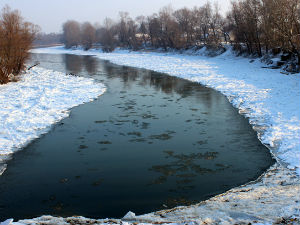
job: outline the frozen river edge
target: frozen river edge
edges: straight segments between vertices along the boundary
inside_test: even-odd
[[[37,67],[34,67],[21,76],[19,82],[13,82],[0,86],[0,175],[5,172],[7,166],[6,161],[10,159],[13,153],[21,149],[33,140],[48,132],[52,125],[69,116],[70,109],[79,105],[93,100],[104,93],[106,89],[103,84],[97,83],[92,79],[72,76],[58,72]]]
[[[244,115],[249,118],[250,123],[257,132],[260,140],[267,145],[278,162],[256,181],[234,189],[193,206],[182,207],[136,216],[131,212],[121,220],[93,220],[80,217],[66,218],[58,218],[47,216],[30,220],[21,220],[18,224],[58,224],[119,223],[182,223],[212,224],[259,223],[270,224],[283,217],[299,218],[299,157],[300,153],[299,146],[299,116],[299,74],[287,76],[282,74],[277,70],[262,69],[259,60],[250,64],[248,59],[234,57],[230,51],[218,57],[212,58],[174,54],[150,53],[119,51],[107,54],[93,50],[86,52],[79,50],[66,50],[60,47],[55,48],[37,49],[33,51],[39,53],[64,53],[84,55],[95,55],[101,59],[105,59],[117,64],[149,69],[188,79],[216,89],[226,95],[232,104]]]

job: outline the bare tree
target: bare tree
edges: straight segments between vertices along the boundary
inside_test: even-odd
[[[159,19],[161,27],[161,38],[160,38],[162,46],[167,51],[167,47],[174,48],[182,48],[183,46],[183,42],[181,36],[179,24],[176,21],[174,17],[174,12],[171,6],[171,5],[164,7],[159,11]]]
[[[199,19],[200,25],[199,23],[200,28],[202,31],[202,36],[204,44],[206,44],[208,43],[209,33],[210,26],[212,18],[212,10],[211,5],[208,1],[204,6],[200,7],[199,12]]]
[[[147,45],[149,40],[148,41],[149,34],[148,36],[149,31],[149,27],[147,23],[146,17],[142,16],[138,16],[136,19],[137,25],[138,23],[137,27],[138,25],[137,31],[139,35],[142,35],[142,39],[143,41],[142,45],[145,46]]]
[[[194,35],[193,37],[195,25],[194,22],[195,22],[193,12],[187,8],[183,8],[174,12],[174,17],[176,18],[178,25],[179,23],[180,30],[185,40],[185,47],[187,47],[191,46],[194,40]]]
[[[127,24],[130,18],[129,17],[129,13],[127,12],[119,12],[120,20],[118,28],[118,38],[121,46],[128,46],[129,43],[128,42],[129,37],[128,36],[128,24]]]
[[[234,44],[234,48],[241,52],[246,52],[253,55],[260,56],[272,49],[279,49],[282,51],[298,57],[298,62],[300,66],[300,0],[233,0],[230,10],[225,19],[220,13],[220,9],[218,4],[212,5],[208,0],[203,6],[190,9],[185,7],[177,10],[174,12],[171,5],[164,7],[149,17],[140,16],[133,20],[127,12],[119,12],[120,19],[116,24],[107,19],[103,26],[96,29],[90,24],[86,23],[81,26],[81,42],[80,39],[80,25],[75,21],[69,21],[64,24],[64,38],[66,47],[77,46],[80,42],[85,49],[89,49],[94,42],[101,43],[105,51],[111,51],[117,46],[130,48],[134,50],[147,46],[152,46],[156,48],[162,48],[166,50],[169,48],[181,49],[204,45],[213,49],[218,49],[223,48],[223,42]]]
[[[45,46],[51,46],[55,45],[62,44],[62,34],[58,33],[47,33],[49,34],[43,33],[38,33],[34,42],[33,43],[34,46],[42,47]]]
[[[220,44],[222,35],[222,30],[223,18],[220,13],[219,10],[220,12],[219,4],[218,6],[217,1],[214,6],[214,10],[212,12],[209,27],[209,33],[208,42],[209,46],[213,47],[214,48],[218,48]]]
[[[86,22],[81,25],[81,43],[85,51],[91,48],[96,39],[96,31],[94,27],[88,22]]]
[[[253,32],[255,32],[253,26],[252,21],[253,23],[253,18],[251,17],[251,13],[246,12],[248,3],[246,1],[250,1],[246,0],[244,1],[234,2],[232,2],[232,9],[228,16],[233,26],[234,39],[235,43],[235,47],[236,49],[241,51],[243,47],[241,44],[245,44],[247,48],[247,52],[250,54],[254,54],[254,43]]]
[[[264,0],[263,2],[268,6],[268,10],[264,11],[269,15],[270,19],[269,22],[274,31],[274,35],[276,36],[275,42],[277,42],[283,50],[296,54],[298,58],[298,63],[300,66],[300,0],[275,0],[277,1]]]
[[[106,18],[104,21],[103,26],[97,30],[97,38],[100,43],[101,43],[103,51],[108,52],[110,52],[114,50],[116,46],[117,39],[114,37],[116,32],[114,28],[115,28],[115,26],[113,22],[110,18]]]
[[[147,18],[148,22],[150,40],[151,42],[151,46],[156,47],[161,47],[162,27],[162,26],[158,17],[156,14],[155,14],[150,17]]]
[[[232,3],[232,8],[229,14],[228,19],[232,25],[235,38],[236,45],[240,45],[244,43],[246,46],[249,54],[256,54],[259,56],[263,56],[263,48],[267,53],[269,49],[279,48],[283,51],[296,55],[298,58],[298,65],[300,60],[300,0],[240,0],[240,1]]]
[[[139,47],[139,45],[137,37],[137,29],[138,27],[134,20],[130,19],[129,19],[127,23],[127,30],[128,28],[127,32],[128,40],[127,39],[128,47],[129,47],[134,50],[137,50]]]
[[[31,23],[24,21],[19,12],[20,11],[12,11],[7,5],[2,11],[0,18],[0,84],[6,83],[10,81],[10,77],[11,75],[15,76],[19,75],[21,71],[25,68],[25,62],[29,57],[29,51],[31,47],[39,28]]]
[[[63,24],[63,41],[65,45],[66,48],[70,48],[74,46],[76,47],[80,44],[81,38],[81,32],[80,25],[77,21],[71,20],[69,20]]]

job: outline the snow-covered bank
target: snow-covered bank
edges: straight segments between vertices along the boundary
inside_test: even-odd
[[[85,102],[89,102],[104,92],[105,88],[103,84],[96,83],[91,79],[73,76],[40,68],[35,68],[23,75],[20,81],[0,86],[0,176],[6,168],[5,162],[13,153],[43,133],[47,132],[52,124],[53,124],[69,115],[69,109]]]
[[[145,215],[137,216],[131,213],[121,220],[108,219],[104,220],[96,220],[79,217],[61,218],[46,216],[30,220],[23,220],[16,224],[136,224],[199,224],[253,224],[257,223],[272,224],[282,217],[289,218],[292,223],[299,223],[300,193],[299,171],[300,145],[299,141],[300,133],[300,115],[299,74],[286,76],[275,70],[262,69],[259,60],[250,63],[247,59],[234,57],[229,51],[222,55],[214,58],[173,54],[119,51],[107,54],[94,50],[86,52],[79,50],[66,50],[60,47],[42,49],[36,49],[32,52],[49,53],[66,53],[84,55],[94,55],[100,58],[112,61],[113,63],[149,69],[195,81],[216,89],[226,95],[235,107],[239,108],[240,112],[249,118],[250,122],[258,132],[261,141],[270,147],[271,151],[280,163],[277,163],[256,181],[233,189],[227,192],[195,205],[150,213]]]

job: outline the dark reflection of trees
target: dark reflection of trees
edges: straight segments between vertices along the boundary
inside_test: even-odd
[[[135,82],[137,77],[141,74],[138,73],[138,69],[128,67],[124,66],[118,66],[111,64],[108,62],[102,64],[104,71],[109,78],[121,78],[123,82],[128,83]]]
[[[152,166],[149,170],[154,171],[161,174],[160,176],[151,182],[152,185],[157,184],[161,184],[167,181],[169,177],[174,177],[176,180],[176,187],[174,191],[185,190],[193,189],[195,187],[192,184],[198,175],[209,174],[217,171],[201,166],[199,163],[200,160],[212,160],[216,158],[218,153],[216,152],[195,153],[185,154],[176,154],[172,151],[164,151],[166,159],[172,159],[172,162],[167,164],[161,165],[156,165]]]
[[[121,78],[124,83],[124,84],[126,87],[130,87],[133,82],[137,82],[136,81],[139,75],[138,70],[133,68],[127,67],[122,67],[122,71],[123,71],[121,74]]]
[[[99,65],[100,64],[102,69],[104,73],[107,78],[113,78],[120,77],[117,75],[117,71],[115,67],[111,65],[108,61],[104,60],[103,61],[99,61]]]
[[[210,163],[214,165],[212,169],[201,166],[201,162],[213,160],[218,157],[218,152],[193,153],[187,154],[176,154],[170,150],[164,151],[166,160],[164,161],[170,160],[170,163],[166,162],[166,164],[152,166],[149,170],[158,173],[158,177],[153,180],[149,185],[159,185],[168,182],[176,182],[172,189],[169,189],[170,194],[166,196],[168,196],[164,201],[163,208],[172,208],[181,205],[189,205],[194,204],[200,200],[198,199],[191,199],[188,193],[192,190],[196,188],[196,179],[199,179],[199,176],[203,175],[203,176],[212,174],[220,172],[231,167],[232,166],[220,164],[213,161]]]
[[[182,79],[170,76],[152,71],[142,69],[138,69],[124,66],[118,66],[110,63],[106,61],[99,60],[92,56],[83,56],[71,55],[65,54],[65,61],[66,69],[71,72],[75,74],[80,73],[84,68],[87,73],[92,74],[96,74],[98,70],[98,66],[103,71],[105,76],[109,79],[116,78],[121,79],[124,85],[124,88],[130,88],[134,82],[138,82],[138,86],[150,86],[154,88],[158,91],[161,91],[167,94],[178,93],[183,98],[193,95],[194,96],[209,107],[210,107],[212,94],[213,90],[207,88],[198,84]]]
[[[69,54],[65,54],[64,60],[65,62],[66,70],[69,71],[74,74],[79,74],[82,70],[83,63],[82,60],[82,56],[73,55]]]
[[[130,87],[133,82],[137,82],[141,86],[150,86],[154,87],[157,91],[161,91],[167,94],[175,93],[180,94],[182,98],[184,98],[192,95],[197,97],[200,101],[206,104],[210,105],[212,90],[209,89],[201,85],[182,79],[170,76],[152,71],[141,69],[132,68],[124,66],[119,66],[106,62],[102,64],[103,68],[108,78],[120,78],[124,83],[124,87]]]
[[[85,70],[90,74],[88,75],[92,75],[96,74],[98,67],[97,62],[95,57],[91,56],[84,56],[83,60],[85,68]]]
[[[92,56],[80,56],[76,55],[66,54],[64,58],[65,62],[66,70],[70,71],[71,73],[78,74],[84,69],[89,75],[93,75],[96,74],[98,67],[98,63],[96,58]]]

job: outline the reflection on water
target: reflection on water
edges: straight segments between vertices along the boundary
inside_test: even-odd
[[[150,86],[154,88],[158,91],[162,91],[168,94],[175,92],[181,95],[180,99],[175,99],[178,101],[182,98],[195,94],[201,101],[205,99],[205,102],[209,104],[210,100],[210,92],[201,93],[201,89],[206,89],[202,86],[193,84],[193,83],[180,79],[162,74],[157,73],[147,70],[137,70],[133,68],[123,66],[117,67],[113,67],[109,64],[103,62],[101,63],[96,63],[96,58],[92,56],[82,56],[66,54],[64,57],[66,71],[69,71],[74,74],[78,74],[84,70],[86,70],[90,75],[94,75],[100,66],[107,78],[121,78],[125,87],[127,86],[130,87],[130,84],[137,81],[138,85],[143,86]]]
[[[16,219],[36,217],[45,214],[64,216],[81,215],[94,218],[113,217],[122,217],[130,210],[140,214],[175,206],[194,203],[256,178],[273,163],[269,152],[257,139],[247,120],[238,114],[225,97],[215,91],[191,82],[151,71],[113,65],[90,56],[33,54],[32,61],[40,61],[42,67],[86,77],[91,77],[107,86],[107,92],[95,101],[73,108],[70,116],[59,123],[47,134],[30,144],[22,151],[15,154],[14,159],[9,162],[7,171],[0,178],[0,220],[12,217]]]
[[[82,71],[85,70],[91,75],[96,73],[97,69],[97,65],[96,60],[94,57],[90,56],[86,56],[82,58],[75,55],[71,55],[67,54],[68,55],[64,55],[64,58],[66,69],[67,70],[74,74],[78,74]]]
[[[231,167],[228,165],[224,165],[219,163],[214,165],[214,168],[207,167],[201,166],[205,160],[213,160],[217,158],[218,152],[191,153],[189,154],[175,154],[175,152],[171,150],[164,151],[165,157],[169,163],[161,165],[154,165],[149,169],[156,172],[160,175],[151,182],[151,185],[161,184],[167,182],[168,178],[173,177],[175,181],[176,186],[168,190],[171,192],[180,192],[196,188],[195,184],[193,183],[197,180],[197,176],[206,174],[207,175],[211,174],[216,173],[221,170],[225,170]],[[171,158],[173,161],[169,162]]]

